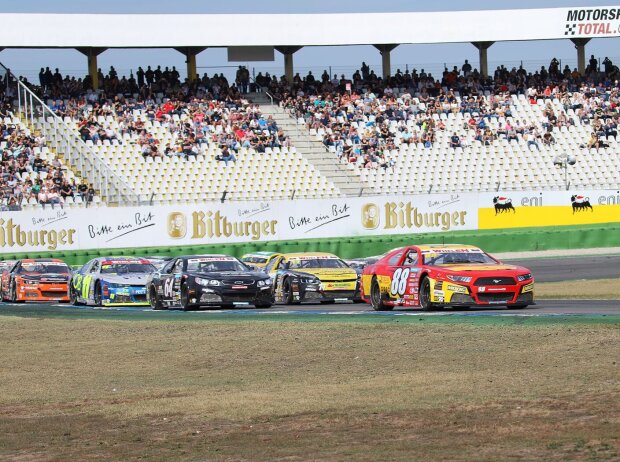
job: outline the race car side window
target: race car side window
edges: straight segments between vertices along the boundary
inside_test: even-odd
[[[274,258],[265,266],[264,271],[268,273],[270,273],[273,269],[277,267],[277,263],[282,259],[278,257],[279,258]]]
[[[180,259],[175,263],[173,270],[171,271],[174,273],[178,273],[182,272],[183,266],[183,261],[184,260]]]
[[[392,266],[396,266],[399,262],[401,258],[403,255],[404,251],[399,251],[391,257],[390,257],[388,261],[388,265]]]
[[[162,269],[162,273],[169,274],[172,272],[172,269],[176,261],[172,260],[166,264]]]
[[[416,266],[418,263],[418,254],[416,250],[412,249],[407,254],[407,255],[404,260],[403,265],[404,266],[413,267],[411,266]]]
[[[94,273],[98,272],[100,266],[99,261],[94,261],[90,269],[91,274],[92,273]]]

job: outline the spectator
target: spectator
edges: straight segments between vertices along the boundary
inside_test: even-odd
[[[229,161],[236,162],[236,158],[233,153],[229,150],[227,146],[224,146],[222,149],[221,154],[220,154],[216,156],[216,160],[224,162],[227,167]]]
[[[454,132],[450,139],[450,147],[454,149],[457,148],[461,147],[461,142],[460,137],[456,134],[458,133]]]

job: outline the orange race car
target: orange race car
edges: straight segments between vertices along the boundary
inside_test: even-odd
[[[69,302],[68,285],[71,275],[71,269],[64,261],[57,259],[24,259],[17,261],[11,269],[3,272],[1,278],[1,295],[3,301],[19,302],[28,301],[56,301]]]

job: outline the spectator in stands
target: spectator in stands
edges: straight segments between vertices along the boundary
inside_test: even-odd
[[[454,149],[457,148],[461,147],[461,142],[460,137],[456,134],[458,133],[454,132],[450,139],[450,147]]]
[[[556,143],[556,141],[551,132],[550,131],[546,131],[543,136],[543,145],[548,146],[550,146]]]
[[[64,203],[65,200],[66,202],[67,197],[71,197],[72,198],[74,197],[74,193],[70,183],[67,179],[65,179],[62,184],[60,188],[60,195]]]
[[[54,208],[54,205],[60,205],[62,209],[64,205],[64,201],[62,198],[59,193],[58,187],[57,186],[53,186],[49,191],[47,195],[47,199],[48,203],[52,205],[52,208]]]
[[[224,146],[222,149],[220,154],[216,156],[216,160],[224,162],[227,167],[228,163],[228,162],[233,161],[231,162],[236,162],[236,158],[232,152],[231,152],[227,146]]]

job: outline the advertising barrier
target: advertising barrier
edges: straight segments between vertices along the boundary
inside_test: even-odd
[[[43,210],[0,213],[0,253],[13,253],[146,247],[165,247],[271,241],[430,233],[620,222],[620,193],[616,191],[581,191],[573,192],[463,193],[398,196],[380,196],[278,202],[210,203],[191,205],[71,209],[47,208]]]

